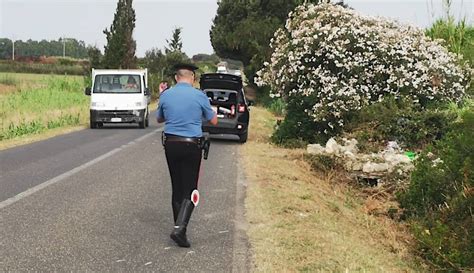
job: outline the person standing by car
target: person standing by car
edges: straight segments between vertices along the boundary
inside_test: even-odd
[[[159,92],[160,94],[169,88],[168,82],[166,81],[161,81],[159,85]]]
[[[212,109],[209,101],[205,94],[199,90],[192,87],[195,79],[194,71],[198,68],[196,66],[188,64],[180,64],[175,66],[175,77],[177,84],[161,94],[157,114],[157,121],[160,123],[165,122],[164,135],[164,139],[165,153],[171,178],[172,188],[172,206],[175,225],[173,231],[170,236],[180,247],[191,247],[186,235],[187,226],[193,210],[198,200],[191,200],[191,196],[197,189],[201,159],[201,150],[200,143],[202,136],[202,118],[208,121],[212,124],[217,124],[217,115]]]
[[[160,97],[162,93],[168,89],[169,89],[169,86],[167,81],[161,81],[159,85],[159,95]],[[157,100],[157,101],[159,105],[159,96]]]

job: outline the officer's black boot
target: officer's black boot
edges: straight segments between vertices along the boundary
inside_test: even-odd
[[[179,202],[172,201],[172,205],[174,221],[175,222],[172,222],[176,224],[177,218],[180,210],[180,206],[181,207]]]
[[[188,223],[194,208],[194,204],[188,199],[184,199],[179,212],[175,225],[174,229],[170,236],[180,247],[190,247],[189,241],[187,240],[186,231]]]

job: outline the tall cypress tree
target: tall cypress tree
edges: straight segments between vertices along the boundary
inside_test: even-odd
[[[165,48],[165,65],[166,69],[165,71],[166,75],[173,75],[173,68],[176,64],[185,63],[189,63],[190,61],[189,57],[182,51],[181,28],[177,27],[173,30],[171,39],[166,41],[168,45]]]
[[[103,66],[109,68],[123,69],[136,68],[137,59],[135,55],[136,47],[136,42],[133,38],[133,32],[135,25],[136,18],[135,17],[135,12],[132,5],[133,0],[118,0],[116,11],[113,22],[110,28],[103,31],[106,36],[107,42],[104,53]]]
[[[167,39],[166,41],[168,45],[168,47],[165,47],[165,51],[167,54],[171,52],[175,52],[177,51],[181,52],[182,50],[181,31],[182,29],[178,27],[176,27],[173,31],[172,35],[172,39],[170,40]]]

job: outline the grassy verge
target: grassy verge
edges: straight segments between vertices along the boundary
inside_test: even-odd
[[[5,83],[12,83],[8,86],[13,86],[14,90],[10,90],[0,93],[0,105],[2,105],[0,116],[1,120],[0,129],[0,141],[8,140],[19,137],[41,133],[52,129],[75,126],[85,124],[88,119],[88,98],[83,93],[83,83],[82,78],[61,76],[47,77],[37,75],[19,74],[2,74]]]
[[[360,196],[358,191],[338,181],[338,174],[323,175],[312,172],[310,166],[304,160],[304,150],[279,148],[269,144],[269,137],[273,129],[275,117],[266,110],[255,107],[252,111],[252,119],[248,143],[240,148],[248,181],[246,205],[246,215],[249,222],[249,235],[253,251],[256,272],[355,272],[409,272],[423,270],[412,258],[408,250],[411,239],[404,227],[387,218],[368,214],[373,204]]]
[[[20,137],[13,138],[0,141],[0,151],[18,146],[27,144],[43,140],[57,136],[78,131],[89,127],[85,125],[78,125],[76,126],[69,126],[56,128],[44,131],[40,133],[29,135],[24,135]]]

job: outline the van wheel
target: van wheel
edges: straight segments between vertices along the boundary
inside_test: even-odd
[[[142,121],[139,122],[139,128],[144,129],[146,128],[146,115],[144,112],[143,116]]]
[[[92,129],[96,129],[98,126],[98,124],[91,119],[90,120],[90,128]]]
[[[149,127],[149,114],[147,110],[145,121],[145,127]]]
[[[240,134],[239,137],[240,144],[241,143],[246,143],[248,136],[248,132],[247,130],[244,134]]]

